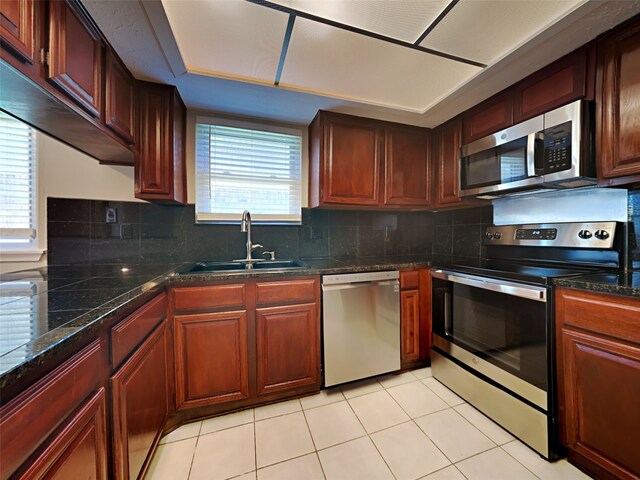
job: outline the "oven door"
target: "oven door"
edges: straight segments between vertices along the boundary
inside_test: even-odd
[[[546,411],[548,407],[547,398],[550,354],[548,349],[550,308],[547,302],[549,288],[435,269],[432,273],[433,281],[433,344],[441,351],[508,390],[536,405]]]

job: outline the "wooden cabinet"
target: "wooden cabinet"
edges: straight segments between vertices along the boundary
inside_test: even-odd
[[[515,85],[514,90],[514,107],[513,116],[514,123],[519,123],[525,120],[586,96],[587,74],[587,47],[582,47],[531,75]]]
[[[79,10],[78,4],[70,0],[62,0],[49,3],[50,12],[49,33],[49,79],[54,84],[94,117],[100,118],[102,114],[103,68],[103,55],[104,45],[98,32],[86,15]]]
[[[635,20],[603,37],[598,43],[598,66],[596,103],[597,107],[596,132],[596,148],[600,179],[606,180],[618,177],[628,177],[629,181],[640,182],[640,18]]]
[[[139,147],[135,162],[135,196],[141,199],[183,204],[187,202],[185,151],[184,139],[186,128],[186,109],[175,87],[140,81],[139,90],[139,137],[136,142]]]
[[[169,407],[167,370],[167,342],[166,323],[163,322],[135,352],[111,378],[111,386],[113,413],[112,418],[114,465],[114,476],[118,479],[136,479],[140,474],[152,448],[158,439],[167,418]]]
[[[105,355],[100,341],[96,340],[84,348],[0,409],[0,459],[0,478],[7,478],[35,452],[45,439],[59,431],[59,427],[86,398],[100,387],[106,375]]]
[[[74,415],[63,424],[46,447],[31,464],[27,470],[21,473],[20,478],[25,479],[44,479],[65,480],[73,478],[80,478],[90,480],[107,480],[108,476],[107,461],[107,447],[105,390],[102,388],[91,397]]]
[[[184,409],[249,398],[247,346],[247,310],[234,310],[230,311],[184,315],[175,315],[174,320],[174,344],[177,409]]]
[[[3,0],[0,4],[0,34],[2,38],[3,46],[11,50],[14,55],[22,62],[32,64],[36,63],[35,38],[36,33],[35,29],[34,0]]]
[[[431,334],[430,277],[426,268],[400,272],[401,300],[400,310],[401,316],[401,365],[403,369],[416,367],[425,363],[429,359],[430,339]]]
[[[383,133],[380,122],[374,120],[328,112],[320,111],[310,126],[310,202],[312,207],[331,205],[352,205],[377,206],[380,202],[379,191],[381,156]]]
[[[315,276],[274,281],[248,280],[242,283],[226,283],[214,285],[175,288],[171,290],[173,313],[176,397],[177,409],[182,412],[199,407],[212,407],[207,412],[217,412],[318,390],[320,386],[320,295],[319,278]]]
[[[462,199],[458,196],[459,190],[459,180],[458,176],[460,155],[462,123],[459,116],[453,120],[440,126],[435,132],[434,147],[434,157],[436,164],[436,181],[435,185],[436,201],[436,206],[448,206],[462,203]]]
[[[129,144],[134,144],[135,113],[136,91],[134,79],[118,58],[109,50],[106,56],[105,81],[105,125],[121,137]]]
[[[319,302],[320,294],[318,278],[312,277],[298,280],[270,281],[260,281],[256,283],[255,291],[256,315],[256,341],[257,363],[256,392],[258,396],[264,396],[301,387],[311,386],[320,387],[320,306]]]
[[[640,441],[640,416],[638,412],[638,400],[640,393],[640,299],[566,289],[558,289],[556,295],[559,408],[563,439],[569,451],[569,460],[579,465],[597,478],[610,479],[637,479],[640,474],[640,458],[637,454],[637,446]]]
[[[430,138],[429,131],[425,129],[406,126],[387,126],[385,130],[384,183],[384,204],[391,206],[428,206],[431,202],[431,185]]]
[[[431,203],[430,164],[430,130],[330,112],[320,111],[310,126],[310,158],[309,201],[311,207],[324,206],[348,206],[402,208],[427,206]]]
[[[467,111],[463,115],[462,144],[467,144],[513,125],[513,91],[509,89],[496,95]]]

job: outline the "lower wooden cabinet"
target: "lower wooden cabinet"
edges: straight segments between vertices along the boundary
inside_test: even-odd
[[[114,470],[114,478],[119,479],[137,479],[155,442],[160,434],[167,418],[169,404],[167,370],[167,336],[166,321],[158,327],[136,351],[111,378]]]
[[[234,310],[230,311],[185,315],[176,315],[174,319],[174,344],[176,387],[176,401],[178,410],[248,398],[247,319],[247,310]]]
[[[401,368],[406,369],[421,365],[427,362],[429,358],[430,339],[431,333],[430,308],[430,277],[426,268],[422,268],[413,270],[400,272],[400,278],[401,294],[400,298],[401,328]]]
[[[256,314],[257,364],[257,395],[263,395],[307,385],[320,384],[320,362],[319,341],[320,331],[318,306],[314,303],[309,304],[264,308],[257,309]]]
[[[20,479],[47,479],[66,480],[74,478],[88,480],[104,480],[108,479],[107,462],[107,447],[105,390],[102,388],[81,406],[75,414],[62,425],[47,446],[26,471],[22,472]]]
[[[640,457],[637,452],[640,441],[640,412],[638,404],[640,395],[640,300],[617,296],[592,293],[559,288],[556,299],[557,321],[559,404],[563,439],[569,451],[569,459],[589,472],[597,478],[608,479],[637,479],[640,475]]]

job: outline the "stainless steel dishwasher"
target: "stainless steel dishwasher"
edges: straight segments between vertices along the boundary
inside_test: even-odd
[[[324,386],[331,386],[400,369],[400,292],[398,271],[385,271],[351,274],[325,275],[322,281],[323,302],[324,376]]]

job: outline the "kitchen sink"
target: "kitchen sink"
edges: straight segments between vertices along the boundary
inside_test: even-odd
[[[262,260],[258,259],[249,263],[241,260],[228,262],[199,262],[180,272],[182,274],[218,272],[228,272],[254,270],[269,271],[277,271],[302,270],[308,268],[295,260]]]

